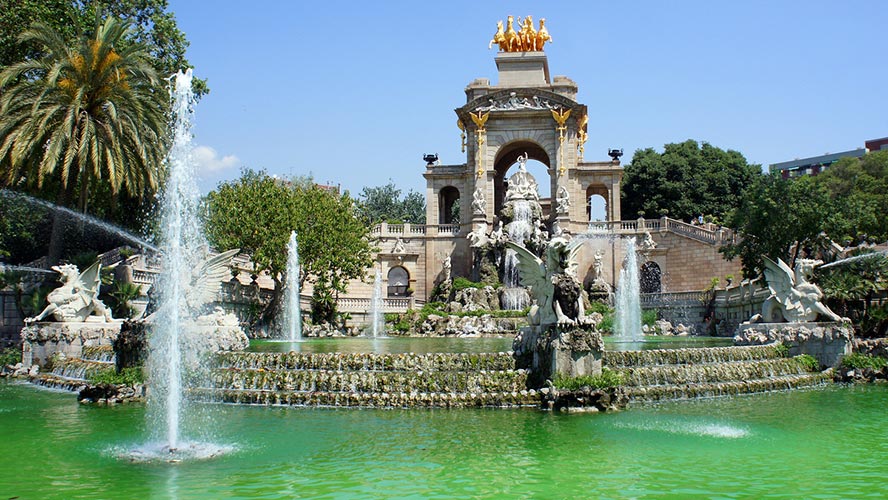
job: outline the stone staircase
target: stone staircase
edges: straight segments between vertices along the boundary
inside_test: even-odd
[[[608,351],[603,354],[603,365],[621,374],[624,382],[624,388],[630,402],[642,402],[711,397],[792,389],[822,385],[832,380],[829,374],[808,372],[804,366],[795,359],[782,357],[775,344],[759,346],[746,346],[616,352]]]
[[[539,393],[526,389],[527,371],[516,369],[512,353],[485,353],[477,354],[455,353],[415,354],[329,353],[255,353],[235,352],[218,355],[218,367],[212,372],[212,387],[202,390],[209,398],[230,403],[272,405],[355,407],[502,407],[535,406],[539,404]]]
[[[114,353],[111,346],[87,346],[82,348],[82,357],[58,358],[54,361],[51,372],[39,373],[30,379],[31,383],[51,388],[73,391],[78,391],[88,383],[88,378],[94,374],[114,367]]]

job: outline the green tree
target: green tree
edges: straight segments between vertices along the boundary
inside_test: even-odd
[[[76,195],[78,208],[86,213],[90,189],[99,179],[105,179],[113,198],[122,190],[132,197],[143,198],[156,192],[159,182],[166,122],[163,110],[164,93],[158,89],[160,82],[143,46],[136,43],[122,44],[128,33],[127,25],[112,17],[102,22],[96,17],[94,36],[82,38],[73,46],[48,25],[39,22],[21,35],[20,40],[36,43],[46,48],[45,57],[12,64],[0,74],[0,163],[5,169],[2,181],[7,185],[26,186],[39,190],[48,178],[58,184],[58,204],[68,206]],[[50,248],[50,260],[58,258],[61,248],[62,227],[56,216]]]
[[[406,222],[418,224],[425,224],[425,201],[422,194],[411,190],[402,198],[402,191],[396,187],[393,181],[389,180],[388,184],[375,187],[364,187],[361,193],[358,208],[359,215],[369,224],[375,224],[381,222],[401,223]]]
[[[834,240],[846,243],[856,243],[868,240],[881,241],[888,239],[888,220],[885,216],[888,211],[888,151],[868,153],[861,158],[842,158],[814,179],[828,190],[833,204],[830,218],[826,222],[824,229]]]
[[[747,187],[761,172],[760,165],[750,165],[740,152],[730,150],[726,151],[704,142],[700,145],[692,139],[681,143],[665,144],[663,153],[658,153],[652,148],[637,150],[630,164],[625,167],[621,193],[622,218],[634,219],[643,213],[645,217],[657,217],[664,215],[681,220],[689,220],[703,214],[723,221],[731,210],[739,206]]]
[[[372,263],[372,249],[369,242],[369,227],[357,218],[355,202],[347,193],[342,194],[319,187],[310,179],[298,179],[291,182],[273,178],[263,171],[244,170],[239,180],[222,183],[206,197],[206,231],[211,244],[217,248],[240,248],[251,256],[259,271],[268,271],[275,284],[273,299],[263,314],[263,322],[269,322],[279,309],[287,256],[286,247],[291,230],[297,230],[300,258],[300,283],[311,282],[315,289],[314,305],[326,312],[318,319],[332,322],[336,317],[335,300],[339,293],[345,292],[349,280],[365,277],[366,270]]]
[[[737,243],[724,246],[719,250],[729,259],[741,257],[744,276],[750,278],[757,277],[763,266],[762,255],[774,259],[781,258],[792,267],[801,249],[821,246],[825,236],[822,232],[826,221],[829,217],[831,203],[828,191],[812,177],[804,177],[794,180],[783,179],[777,174],[757,176],[736,210],[732,212],[728,222],[740,235]]]
[[[39,21],[57,31],[68,43],[76,42],[82,32],[92,30],[97,13],[117,18],[131,24],[133,28],[124,43],[135,43],[145,46],[155,70],[164,77],[191,66],[184,54],[189,44],[185,35],[177,26],[174,14],[168,11],[168,0],[0,0],[0,69],[28,59],[38,59],[46,55],[46,49],[39,44],[32,41],[18,39],[17,35],[25,28]],[[195,78],[193,82],[195,91],[200,97],[209,91],[206,81]]]

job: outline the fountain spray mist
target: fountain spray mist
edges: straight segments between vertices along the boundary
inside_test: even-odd
[[[300,294],[300,270],[298,250],[297,232],[292,230],[288,244],[288,255],[286,277],[285,306],[285,326],[288,337],[291,342],[297,342],[302,340],[302,328]]]
[[[625,249],[626,254],[620,274],[616,296],[615,327],[615,337],[620,340],[627,341],[637,341],[643,339],[642,330],[640,295],[640,286],[636,248],[636,239],[632,237],[626,240]]]
[[[149,405],[149,417],[156,432],[165,434],[156,437],[164,441],[171,451],[179,448],[181,439],[180,429],[185,403],[183,395],[183,369],[186,364],[187,342],[186,321],[193,316],[186,301],[186,287],[192,279],[191,274],[199,259],[199,251],[206,243],[198,222],[197,210],[199,201],[199,192],[195,182],[191,140],[194,97],[191,89],[192,73],[190,69],[184,73],[180,72],[171,79],[172,109],[173,115],[172,144],[167,159],[168,174],[161,202],[162,256],[162,272],[158,285],[160,303],[152,327],[149,343],[148,369],[150,386]]]
[[[382,276],[381,270],[377,268],[375,273],[374,286],[371,301],[371,308],[370,312],[371,318],[371,324],[367,333],[374,338],[385,337],[385,322],[383,313]]]

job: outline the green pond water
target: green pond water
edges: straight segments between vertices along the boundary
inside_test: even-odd
[[[511,351],[513,336],[501,337],[390,337],[373,339],[365,337],[340,338],[313,338],[298,342],[267,340],[251,340],[249,351],[262,352],[286,352],[290,351],[320,353],[336,352],[357,353],[369,352],[390,354],[405,353],[427,353],[454,352],[458,353],[501,352]],[[641,342],[617,342],[610,336],[604,336],[606,349],[621,350],[698,347],[711,347],[732,345],[732,339],[728,337],[678,337],[648,336]]]
[[[215,442],[233,447],[229,454],[204,461],[132,463],[117,456],[144,443],[144,406],[80,407],[72,394],[49,391],[21,383],[0,381],[0,429],[3,446],[0,455],[0,497],[28,498],[623,498],[627,497],[790,498],[883,498],[888,496],[888,390],[887,386],[830,387],[814,390],[642,406],[617,414],[552,414],[531,410],[346,410],[214,405]]]

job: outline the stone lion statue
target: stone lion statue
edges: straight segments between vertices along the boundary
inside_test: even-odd
[[[26,319],[25,323],[33,323],[41,320],[51,315],[57,322],[83,322],[95,312],[100,322],[108,322],[113,321],[110,311],[97,297],[101,283],[101,264],[98,260],[81,274],[76,265],[68,264],[51,267],[60,274],[63,284],[49,293],[46,298],[49,303],[39,315]]]
[[[752,317],[749,322],[756,322],[760,321],[768,323],[788,322],[792,323],[813,322],[820,316],[827,318],[831,321],[842,321],[842,318],[830,310],[827,306],[820,302],[823,294],[818,286],[808,281],[815,267],[823,262],[819,260],[805,259],[798,259],[794,271],[780,258],[776,262],[764,256],[765,267],[764,272],[771,294],[762,305],[762,314]]]

